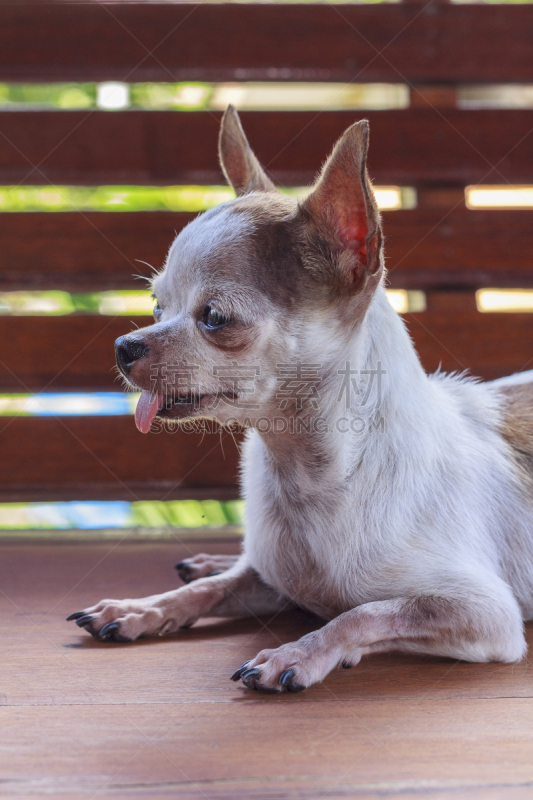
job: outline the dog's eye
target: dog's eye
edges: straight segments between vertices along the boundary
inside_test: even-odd
[[[152,299],[155,301],[155,305],[153,309],[153,315],[156,320],[160,317],[162,313],[162,309],[157,301],[157,298],[153,295],[151,295]]]
[[[213,330],[218,329],[226,325],[231,320],[222,314],[214,308],[208,305],[204,310],[203,319],[204,325],[209,329]]]

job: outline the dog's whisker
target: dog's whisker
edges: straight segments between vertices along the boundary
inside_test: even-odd
[[[153,274],[157,274],[159,270],[148,262],[144,261],[140,259],[133,259],[137,262],[143,264],[147,266],[151,269]],[[148,278],[146,278],[146,280],[151,280]],[[146,276],[141,276],[144,277]]]

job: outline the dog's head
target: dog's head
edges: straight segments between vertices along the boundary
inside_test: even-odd
[[[207,416],[226,424],[227,420],[250,421],[273,411],[281,364],[334,363],[341,343],[347,340],[361,322],[383,273],[382,236],[377,206],[367,174],[368,124],[365,120],[352,125],[339,140],[308,197],[303,202],[279,193],[251,151],[235,110],[230,106],[222,119],[219,145],[222,168],[238,197],[203,214],[182,230],[172,245],[164,269],[153,281],[155,324],[121,337],[116,342],[117,365],[130,384],[143,390],[135,418],[140,431],[148,432],[154,417],[181,419]]]

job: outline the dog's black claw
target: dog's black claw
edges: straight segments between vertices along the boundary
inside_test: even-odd
[[[131,641],[131,639],[122,635],[118,632],[120,628],[120,623],[115,621],[116,622],[107,623],[99,632],[96,637],[102,641],[120,643],[127,643]]]
[[[211,571],[213,572],[209,573],[208,577],[213,577],[222,574],[220,571]]]
[[[120,622],[110,622],[105,625],[99,632],[100,638],[105,639],[108,635],[111,639],[113,632],[118,631],[120,627]]]
[[[184,561],[179,561],[175,566],[176,571],[177,571],[179,576],[183,582],[189,582],[191,578],[193,572],[193,568],[188,564]]]
[[[240,679],[243,672],[246,668],[247,666],[250,662],[250,660],[246,660],[241,666],[238,670],[237,670],[231,675],[230,680],[237,682]]]
[[[244,685],[248,688],[253,689],[257,689],[256,683],[256,679],[260,677],[260,672],[258,668],[252,668],[244,671],[241,675],[241,679]]]
[[[292,693],[296,693],[302,691],[306,688],[304,685],[293,683],[294,678],[295,674],[293,669],[289,669],[284,671],[280,677],[279,683],[286,688],[286,690]]]
[[[76,620],[84,616],[86,612],[84,611],[80,611],[70,614],[66,619],[66,621],[71,621]]]
[[[345,669],[351,669],[352,667],[352,665],[348,662],[342,662],[342,668]]]
[[[94,618],[90,615],[85,615],[76,619],[76,624],[79,628],[84,627],[92,622]]]
[[[258,675],[259,675],[259,669],[256,667],[245,670],[240,677],[245,678],[254,677]]]
[[[281,676],[280,675],[279,683],[285,686],[293,680],[294,676],[294,670],[290,669],[288,669],[283,672]]]

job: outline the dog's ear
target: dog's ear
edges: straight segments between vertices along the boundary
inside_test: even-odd
[[[276,187],[268,177],[255,156],[249,145],[240,122],[237,112],[233,106],[229,105],[222,119],[219,138],[219,156],[222,169],[228,182],[234,189],[237,195],[241,195],[256,191],[276,191]]]
[[[379,213],[366,168],[369,132],[368,120],[363,120],[349,127],[336,144],[313,189],[301,206],[308,227],[311,247],[307,250],[312,255],[314,250],[324,253],[325,248],[329,253],[327,258],[311,258],[314,262],[310,268],[315,272],[327,272],[329,278],[353,288],[359,288],[370,277],[377,277],[382,272],[382,236]]]

